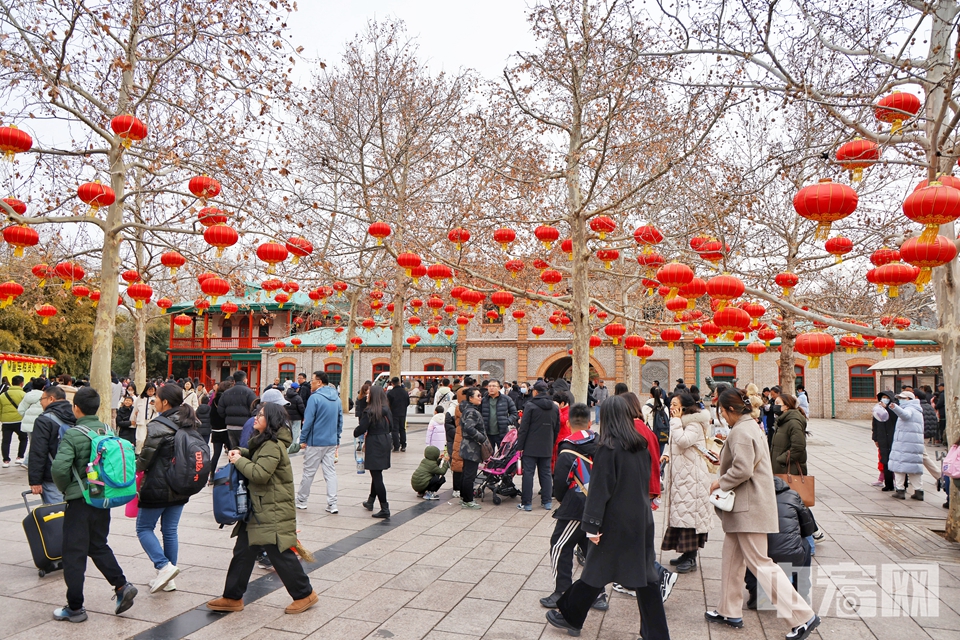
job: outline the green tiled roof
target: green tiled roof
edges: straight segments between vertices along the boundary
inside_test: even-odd
[[[262,348],[272,348],[275,341],[281,340],[290,345],[290,338],[296,337],[303,341],[299,348],[321,348],[331,343],[341,348],[345,346],[347,331],[337,333],[333,327],[325,327],[295,334],[282,338],[277,338],[258,344]],[[435,337],[429,335],[424,327],[419,327],[416,331],[411,327],[405,327],[404,334],[404,343],[406,347],[406,338],[415,335],[422,337],[418,347],[438,346],[443,347],[451,347],[456,343],[457,333],[448,338],[442,332]],[[359,329],[357,335],[363,339],[362,347],[389,347],[391,343],[391,329],[378,327],[372,330]],[[451,327],[456,333],[457,327]]]

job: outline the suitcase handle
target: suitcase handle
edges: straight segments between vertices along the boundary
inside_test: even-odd
[[[32,490],[26,490],[21,493],[24,503],[28,513],[32,513],[32,510],[28,502],[27,497],[33,495]]]

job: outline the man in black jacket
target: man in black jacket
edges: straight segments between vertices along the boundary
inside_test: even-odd
[[[392,387],[387,394],[390,409],[393,419],[392,435],[393,439],[393,451],[405,451],[407,443],[405,425],[407,412],[407,408],[410,404],[409,394],[406,389],[400,382],[399,377],[394,377],[391,381]]]
[[[303,372],[298,374],[297,382],[299,386],[298,393],[303,402],[303,406],[306,407],[310,397],[311,391],[311,384],[309,383],[307,375]],[[298,442],[295,438],[294,443]]]
[[[487,387],[487,395],[482,399],[480,407],[484,427],[491,444],[495,450],[500,446],[501,442],[511,426],[516,426],[518,419],[518,410],[513,400],[501,392],[499,380],[490,380]]]
[[[59,444],[61,427],[69,428],[77,424],[71,403],[67,401],[64,390],[58,386],[49,386],[43,393],[39,401],[44,410],[42,414],[36,418],[32,435],[28,460],[28,481],[34,495],[40,494],[44,504],[63,502],[63,495],[54,482],[51,473],[51,456],[55,459]]]
[[[548,510],[552,509],[552,482],[551,465],[554,447],[560,429],[559,408],[549,397],[547,384],[539,380],[534,386],[532,399],[525,404],[524,413],[518,431],[518,449],[523,452],[522,461],[523,472],[522,481],[522,497],[518,510],[532,511],[533,478],[536,470],[541,488],[540,493],[543,507]]]
[[[884,488],[881,490],[885,492],[894,491],[894,474],[888,469],[889,459],[892,447],[897,420],[897,415],[892,411],[887,410],[888,405],[898,403],[893,392],[886,390],[877,394],[878,407],[884,409],[880,414],[887,413],[887,420],[880,420],[875,409],[872,424],[872,438],[877,445],[880,453],[880,461],[883,468]]]
[[[218,400],[217,405],[218,414],[223,417],[228,432],[231,449],[239,448],[240,438],[244,425],[251,416],[251,407],[257,396],[246,383],[246,372],[239,370],[233,374],[234,386],[226,390]]]
[[[935,407],[938,417],[938,432],[936,440],[936,444],[945,444],[945,438],[946,417],[945,404],[945,390],[944,383],[941,382],[937,387],[935,399]]]

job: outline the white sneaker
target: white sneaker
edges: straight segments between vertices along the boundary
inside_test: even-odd
[[[179,574],[180,569],[171,563],[169,563],[158,571],[157,578],[150,584],[150,592],[154,593],[162,589],[175,577]]]
[[[177,588],[175,584],[174,580],[171,579],[163,589],[164,593],[165,592],[175,591]]]
[[[10,464],[10,462],[8,461],[4,461],[2,464],[2,468],[9,468]]]
[[[14,464],[18,466],[22,466],[24,461],[23,458],[17,458],[14,463]]]
[[[460,498],[460,491],[453,491],[452,494],[452,498]],[[6,464],[5,465],[6,467]]]
[[[307,509],[307,505],[305,504],[302,505],[298,503],[296,505],[297,510],[298,509],[305,510]]]
[[[329,506],[324,510],[327,512],[331,514],[338,514],[338,510],[336,506]]]

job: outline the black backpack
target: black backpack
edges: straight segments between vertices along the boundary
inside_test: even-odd
[[[659,443],[667,443],[669,440],[669,433],[670,429],[669,420],[663,408],[659,410],[655,409],[653,411],[653,432],[657,435]]]
[[[184,496],[189,496],[197,494],[206,486],[210,472],[210,452],[205,440],[196,428],[181,428],[176,429],[174,444],[174,452],[166,472],[166,479],[169,486],[175,493]],[[160,416],[168,426],[174,426],[172,422]]]

